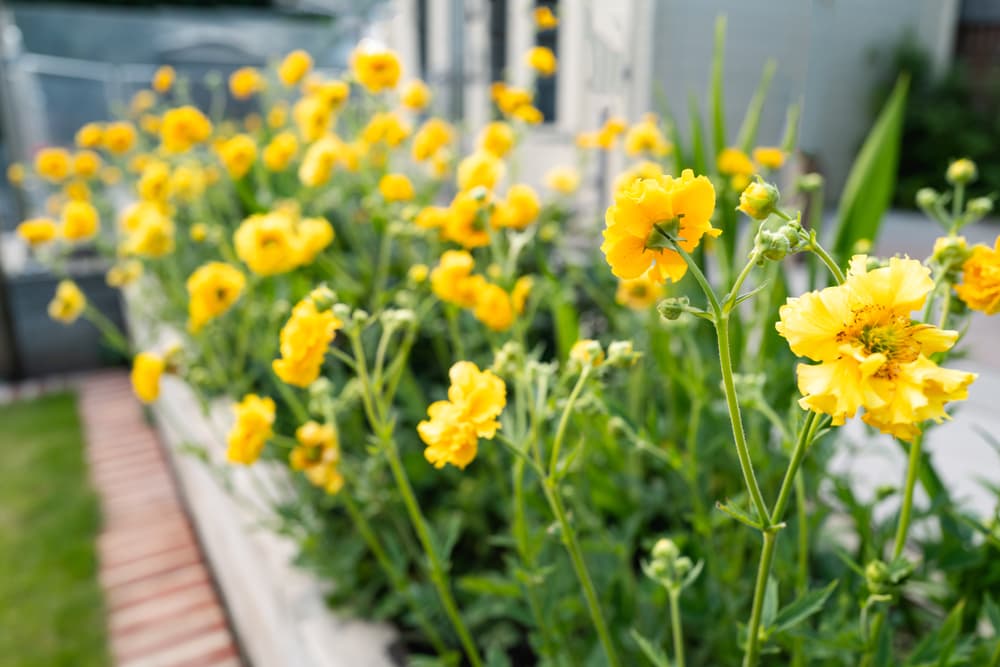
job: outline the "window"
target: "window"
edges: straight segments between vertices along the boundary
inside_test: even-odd
[[[557,82],[559,74],[558,70],[552,77],[536,77],[535,92],[536,105],[543,115],[544,122],[550,123],[555,121],[557,116]],[[536,31],[536,44],[550,49],[558,55],[558,28],[544,31]],[[548,6],[558,17],[558,0],[536,0],[535,7]]]

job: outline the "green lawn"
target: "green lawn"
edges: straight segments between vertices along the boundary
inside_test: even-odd
[[[0,408],[0,664],[16,667],[88,667],[108,665],[102,595],[97,578],[96,538],[100,523],[98,501],[88,480],[74,395],[60,394]]]

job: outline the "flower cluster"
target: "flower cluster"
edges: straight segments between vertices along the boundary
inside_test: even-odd
[[[336,433],[332,425],[309,421],[298,428],[295,434],[298,445],[292,449],[289,455],[289,462],[292,469],[303,473],[309,481],[329,494],[337,494],[344,486],[344,478],[339,470],[340,456],[340,448]]]

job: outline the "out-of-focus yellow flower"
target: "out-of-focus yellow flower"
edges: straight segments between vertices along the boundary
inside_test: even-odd
[[[99,229],[99,217],[96,208],[88,202],[80,201],[70,201],[63,205],[61,219],[61,236],[68,241],[72,242],[85,241],[95,237]]]
[[[486,218],[486,211],[491,202],[491,198],[488,192],[481,190],[459,192],[454,198],[449,207],[449,214],[443,230],[443,238],[457,243],[468,249],[486,246],[489,242],[488,222]]]
[[[206,185],[204,170],[196,163],[180,164],[174,169],[170,177],[169,189],[176,198],[182,201],[191,202],[199,198],[204,192]]]
[[[975,374],[941,368],[928,357],[951,348],[959,334],[912,321],[909,314],[921,308],[934,285],[929,269],[916,260],[892,258],[887,266],[868,270],[868,257],[859,254],[852,259],[846,283],[789,299],[781,309],[777,330],[787,340],[793,353],[821,363],[798,365],[798,384],[803,397],[800,401],[802,408],[830,415],[837,426],[864,407],[863,421],[898,438],[911,441],[920,431],[919,425],[928,419],[945,420],[944,403],[967,398],[967,387],[975,378]]]
[[[286,131],[277,134],[265,147],[262,154],[263,162],[267,169],[274,172],[279,172],[287,169],[298,150],[298,142],[294,134]]]
[[[279,129],[284,127],[288,120],[288,106],[284,101],[275,103],[267,113],[267,125],[272,129]]]
[[[165,214],[165,209],[162,202],[147,200],[136,201],[125,208],[119,218],[119,225],[122,230],[127,233],[131,233],[137,231],[142,224],[147,216]]]
[[[450,124],[439,118],[430,118],[418,130],[414,136],[411,151],[413,159],[418,162],[423,162],[433,157],[440,150],[451,143],[453,138],[453,130]]]
[[[156,103],[156,95],[152,90],[144,89],[134,94],[130,103],[130,110],[133,115],[138,115],[152,108]]]
[[[151,84],[153,89],[158,93],[163,94],[167,92],[172,88],[176,78],[176,73],[173,67],[165,65],[158,68],[154,74]]]
[[[159,355],[151,352],[141,352],[134,357],[130,378],[134,393],[143,403],[152,403],[158,399],[160,391],[160,379],[166,368],[165,360]]]
[[[613,184],[613,191],[618,192],[633,184],[636,180],[649,178],[656,179],[662,177],[664,174],[662,166],[658,163],[646,160],[636,164],[630,167],[616,178]]]
[[[535,190],[526,184],[515,184],[510,187],[505,198],[497,202],[490,223],[495,227],[504,227],[518,229],[523,229],[536,220],[541,210],[541,203]]]
[[[361,137],[367,144],[372,145],[382,142],[391,147],[395,147],[402,143],[409,135],[412,130],[399,114],[393,112],[375,113],[361,133]]]
[[[285,86],[293,86],[299,83],[303,79],[313,66],[313,61],[310,55],[304,50],[298,49],[287,54],[278,67],[278,75],[280,79]]]
[[[160,131],[162,145],[168,152],[177,153],[186,152],[196,145],[206,141],[212,134],[212,124],[203,113],[193,106],[183,106],[165,111],[162,119]]]
[[[256,159],[257,153],[257,146],[252,137],[246,134],[238,134],[222,143],[218,151],[219,156],[229,175],[235,180],[242,178],[251,168]]]
[[[963,263],[963,282],[955,288],[959,298],[971,308],[989,315],[997,314],[1000,310],[1000,236],[997,236],[994,248],[979,244],[973,248],[971,256]]]
[[[557,71],[557,60],[555,54],[550,48],[541,46],[536,46],[529,49],[526,53],[524,59],[525,63],[544,77],[550,77]]]
[[[262,76],[258,70],[252,67],[243,67],[236,70],[230,75],[228,83],[230,92],[234,98],[241,100],[245,100],[264,89],[265,82]]]
[[[36,247],[47,243],[51,241],[57,236],[58,230],[56,223],[50,218],[32,218],[24,221],[19,224],[16,229],[16,234],[31,246]]]
[[[474,306],[473,315],[491,330],[501,332],[510,328],[514,321],[515,314],[510,295],[501,287],[495,284],[483,281],[476,291],[476,301]]]
[[[459,190],[464,192],[477,187],[482,187],[492,191],[503,177],[505,172],[505,167],[502,161],[491,153],[479,150],[464,158],[459,164],[457,170],[457,184]]]
[[[317,187],[325,183],[329,180],[335,166],[344,160],[345,144],[335,136],[329,135],[310,145],[305,154],[298,173],[300,181],[308,187]]]
[[[695,176],[691,170],[685,170],[679,178],[668,176],[637,181],[615,194],[615,203],[607,209],[604,242],[601,247],[614,274],[619,278],[628,279],[636,278],[648,271],[650,278],[661,283],[668,279],[678,281],[687,271],[687,264],[658,230],[664,229],[673,234],[681,248],[690,253],[696,248],[704,235],[717,236],[721,231],[712,228],[710,220],[715,208],[715,189],[705,176]]]
[[[342,108],[348,100],[350,93],[350,87],[345,81],[337,79],[319,80],[313,83],[309,88],[309,95],[317,99],[331,111],[335,112]]]
[[[143,265],[141,261],[134,259],[129,259],[118,262],[108,269],[105,279],[106,284],[111,287],[120,288],[133,284],[142,275],[143,269]]]
[[[579,132],[575,138],[575,144],[578,148],[586,150],[600,148],[600,137],[598,132],[592,131],[586,131],[584,132]]]
[[[330,344],[343,324],[330,309],[331,303],[326,303],[326,309],[318,308],[316,296],[320,296],[322,301],[333,301],[326,298],[330,291],[319,288],[328,294],[311,294],[296,304],[289,319],[283,327],[280,334],[280,358],[273,361],[272,367],[276,375],[286,383],[301,387],[307,387],[317,379]]]
[[[665,156],[672,151],[673,147],[666,139],[656,122],[655,117],[649,117],[630,127],[625,136],[624,143],[625,150],[628,155],[634,156],[642,154],[647,154],[657,157]]]
[[[285,211],[277,210],[267,214],[256,214],[245,219],[234,233],[234,243],[238,257],[257,275],[268,276],[287,272],[299,266],[301,255],[301,243],[296,231],[293,218]]]
[[[461,361],[453,365],[449,372],[450,384],[447,401],[437,401],[428,407],[428,419],[417,424],[418,433],[426,446],[425,458],[438,469],[449,463],[462,470],[475,459],[479,438],[492,439],[500,427],[498,418],[506,405],[506,387],[503,381],[489,370],[481,371],[473,362]]]
[[[107,124],[104,129],[102,136],[102,142],[104,149],[115,155],[121,155],[128,152],[135,145],[136,139],[136,132],[135,127],[130,123],[121,121]]]
[[[112,165],[109,165],[102,168],[100,172],[100,179],[105,185],[112,186],[121,182],[122,176],[122,172],[120,168]]]
[[[565,195],[569,195],[575,193],[579,187],[580,181],[580,176],[579,172],[576,168],[569,166],[559,166],[551,169],[546,173],[544,179],[546,187],[554,191]]]
[[[246,279],[243,273],[234,266],[221,262],[208,262],[195,270],[187,279],[186,286],[189,297],[189,314],[188,329],[195,334],[208,322],[226,313],[240,297],[245,286]]]
[[[259,457],[267,440],[273,435],[273,425],[275,418],[275,402],[269,397],[262,398],[255,394],[246,394],[240,403],[234,405],[236,420],[227,437],[227,459],[230,463],[248,465],[254,463]]]
[[[954,185],[960,184],[964,185],[972,182],[977,178],[978,172],[976,164],[971,160],[967,158],[962,158],[952,162],[948,167],[946,173],[946,180],[950,183]]]
[[[24,182],[26,175],[26,170],[23,164],[15,162],[7,166],[6,174],[8,181],[11,185],[20,186]]]
[[[516,141],[516,137],[514,132],[510,125],[501,121],[494,121],[486,125],[481,131],[477,139],[477,145],[478,149],[488,152],[499,158],[505,157],[513,147]]]
[[[446,149],[439,149],[432,157],[430,162],[431,174],[436,180],[444,180],[449,178],[451,169],[452,155],[450,151]]]
[[[383,176],[380,180],[378,187],[381,194],[386,201],[393,202],[403,202],[411,200],[414,196],[414,188],[408,177],[400,173],[391,173]]]
[[[194,223],[189,230],[189,238],[196,243],[201,243],[207,240],[208,236],[208,226],[204,223]]]
[[[414,264],[408,269],[407,276],[409,280],[416,284],[422,283],[426,281],[429,275],[430,270],[428,266],[424,264]]]
[[[127,235],[124,245],[124,249],[128,254],[151,258],[159,258],[172,253],[175,247],[175,230],[173,221],[166,215],[161,212],[150,209],[148,213],[143,216],[138,227]]]
[[[378,47],[371,43],[362,43],[352,53],[350,63],[352,72],[356,80],[369,92],[375,94],[395,88],[401,75],[401,64],[396,53],[388,49]]]
[[[559,22],[558,19],[552,11],[551,7],[547,6],[539,6],[534,9],[533,14],[534,21],[537,28],[542,31],[551,30],[557,27]]]
[[[519,108],[526,107],[531,107],[533,103],[533,94],[528,90],[520,87],[508,86],[501,82],[497,82],[491,85],[491,95],[493,99],[502,113],[509,116],[514,114]]]
[[[581,366],[589,366],[596,367],[601,365],[605,359],[605,354],[603,349],[598,341],[591,339],[580,339],[572,346],[568,356],[570,361]]]
[[[741,191],[749,184],[750,178],[754,172],[754,166],[748,155],[738,148],[728,147],[720,152],[717,158],[717,167],[721,175],[729,177],[731,186],[734,190]]]
[[[602,127],[602,130],[615,136],[623,134],[628,128],[628,124],[625,118],[618,116],[610,116],[605,122]]]
[[[519,315],[524,313],[525,307],[528,299],[534,286],[534,279],[530,276],[521,276],[516,281],[510,295],[512,303],[515,313]]]
[[[57,183],[62,181],[69,176],[71,167],[71,160],[69,152],[62,148],[56,147],[48,147],[40,150],[35,157],[35,169],[39,176],[51,182]]]
[[[464,250],[448,250],[443,253],[438,264],[430,273],[431,288],[434,294],[443,301],[463,307],[473,307],[476,301],[476,294],[469,282],[474,266],[474,260],[471,254]]]
[[[75,143],[80,148],[96,148],[101,146],[103,137],[103,127],[98,123],[91,122],[84,125],[78,130],[75,136]]]
[[[616,294],[616,302],[634,310],[647,310],[658,302],[663,296],[662,286],[652,279],[648,271],[635,278],[620,280]]]
[[[450,212],[447,207],[433,206],[427,206],[419,211],[414,220],[414,224],[423,229],[441,229],[446,225]]]
[[[296,102],[293,108],[293,117],[302,139],[306,142],[313,142],[324,136],[330,129],[333,117],[330,108],[317,98],[312,96],[302,98]]]
[[[416,111],[420,111],[427,107],[431,99],[431,92],[429,88],[423,81],[417,80],[412,80],[403,86],[400,96],[400,102],[406,108]]]
[[[514,118],[530,125],[536,125],[541,123],[544,119],[542,112],[537,108],[531,105],[523,105],[516,108],[511,115]]]
[[[774,170],[780,169],[783,166],[786,156],[785,152],[779,147],[762,146],[754,148],[752,155],[753,161],[765,169]]]
[[[309,421],[296,429],[296,438],[300,445],[293,448],[289,456],[290,465],[293,470],[302,471],[311,484],[322,489],[327,493],[332,495],[338,493],[344,485],[344,479],[339,470],[340,452],[338,439],[332,425]]]
[[[91,197],[90,189],[85,182],[77,180],[69,182],[64,186],[63,191],[69,200],[76,201],[90,201]]]
[[[56,292],[48,307],[48,313],[51,318],[64,324],[72,324],[83,312],[88,304],[85,295],[72,280],[63,280],[58,283]]]
[[[170,196],[171,173],[169,165],[165,162],[158,160],[147,163],[136,186],[139,196],[146,201],[164,201]]]
[[[299,261],[301,265],[307,265],[313,262],[317,255],[330,245],[334,238],[334,229],[326,218],[314,217],[300,219],[296,225],[296,230],[300,243],[300,256]]]
[[[73,157],[73,173],[78,177],[88,179],[96,175],[102,164],[100,157],[97,153],[89,150],[82,150],[75,153]]]

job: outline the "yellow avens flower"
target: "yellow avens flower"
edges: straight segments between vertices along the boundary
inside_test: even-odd
[[[104,129],[102,135],[102,144],[105,150],[115,155],[121,155],[128,152],[135,145],[136,139],[136,131],[134,126],[130,123],[121,121],[107,124]]]
[[[80,127],[75,136],[75,143],[80,148],[96,148],[102,146],[103,130],[102,126],[98,123],[91,122]]]
[[[780,147],[770,147],[762,146],[754,149],[752,154],[754,162],[766,169],[773,170],[779,169],[783,166],[786,156],[785,152]]]
[[[144,220],[147,216],[164,214],[165,210],[161,202],[149,201],[139,201],[132,204],[125,208],[119,218],[119,225],[121,229],[128,233],[135,232],[142,225]]]
[[[167,92],[172,88],[176,78],[176,73],[173,67],[166,65],[157,69],[152,79],[151,86],[158,93],[163,94]]]
[[[39,246],[47,243],[51,241],[57,236],[58,230],[56,223],[50,218],[41,217],[23,221],[16,227],[16,234],[33,247]]]
[[[286,102],[281,101],[274,104],[268,112],[266,118],[268,127],[272,129],[280,129],[286,125],[288,118],[288,106]]]
[[[492,154],[501,159],[508,154],[513,147],[516,141],[516,137],[513,128],[507,123],[500,121],[495,121],[487,124],[480,132],[477,139],[477,148]]]
[[[414,196],[414,188],[408,177],[403,174],[397,173],[391,173],[383,176],[380,180],[378,187],[380,193],[385,200],[391,202],[403,202],[411,200]]]
[[[450,124],[438,118],[430,118],[418,130],[414,136],[411,151],[413,159],[419,163],[430,159],[443,148],[451,143],[453,139],[453,130]]]
[[[963,282],[955,288],[960,299],[973,309],[991,316],[1000,312],[1000,236],[997,236],[994,248],[979,244],[973,248],[971,256],[963,263]]]
[[[288,168],[291,162],[294,158],[298,150],[298,142],[294,134],[286,131],[277,134],[272,139],[265,147],[262,153],[263,163],[268,170],[275,172],[283,171]]]
[[[56,183],[61,182],[69,176],[71,168],[71,160],[69,152],[63,148],[53,147],[49,147],[39,150],[35,157],[35,171],[43,178],[51,182]]]
[[[210,121],[203,113],[193,106],[183,106],[166,111],[163,116],[160,128],[160,136],[163,147],[166,151],[174,153],[184,153],[196,145],[205,142],[211,135],[213,127]]]
[[[243,67],[234,71],[230,76],[228,81],[230,93],[238,100],[243,100],[247,99],[263,89],[265,85],[265,81],[258,70],[252,67]]]
[[[432,206],[427,206],[419,211],[414,220],[414,224],[423,229],[441,229],[446,225],[450,213],[448,207]]]
[[[246,280],[242,272],[234,266],[221,262],[209,262],[196,269],[187,280],[186,285],[189,296],[189,316],[188,327],[190,331],[197,332],[208,322],[224,314],[241,296]]]
[[[316,97],[309,96],[299,99],[293,107],[293,118],[303,141],[308,142],[317,141],[330,130],[333,116],[329,107]]]
[[[411,110],[418,111],[422,110],[427,107],[431,99],[431,92],[429,88],[423,81],[418,80],[414,80],[405,84],[402,89],[400,95],[400,101],[403,106]]]
[[[350,61],[351,70],[356,80],[369,92],[375,94],[395,88],[401,75],[401,65],[397,54],[391,50],[379,47],[372,43],[362,43],[353,51]]]
[[[375,113],[361,132],[361,139],[370,145],[383,143],[390,147],[395,147],[402,143],[410,134],[411,128],[400,115],[394,112]]]
[[[172,253],[175,246],[175,234],[174,223],[169,217],[158,210],[152,211],[142,217],[137,229],[129,233],[124,244],[124,248],[128,254],[151,258],[158,258]]]
[[[259,457],[267,440],[272,436],[275,417],[275,405],[273,400],[267,397],[263,398],[255,394],[248,394],[243,397],[242,401],[234,406],[236,421],[227,436],[227,460],[232,463],[248,465],[254,463]]]
[[[779,198],[779,192],[774,186],[763,181],[759,180],[750,182],[740,194],[738,210],[757,220],[764,220],[775,211]]]
[[[88,179],[96,175],[101,167],[102,163],[100,156],[95,152],[88,150],[80,150],[73,157],[73,174],[80,178]]]
[[[747,186],[754,171],[754,165],[747,154],[738,148],[728,147],[720,152],[717,158],[717,168],[721,174],[730,178],[731,187],[735,190],[742,190]]]
[[[921,423],[929,419],[945,420],[944,403],[967,398],[967,387],[975,378],[975,374],[941,368],[928,357],[951,348],[957,339],[957,333],[910,320],[910,313],[921,308],[934,285],[929,269],[916,260],[894,258],[884,267],[868,270],[866,255],[853,257],[845,284],[791,298],[780,310],[780,321],[775,325],[794,353],[820,363],[798,365],[798,386],[803,395],[801,407],[831,416],[837,426],[864,407],[863,420],[881,431],[909,441],[919,433]]]
[[[551,7],[547,6],[538,6],[533,11],[533,16],[536,27],[541,30],[550,30],[558,27],[558,19],[552,11]]]
[[[650,277],[650,272],[648,271],[635,278],[620,280],[616,294],[616,302],[634,310],[647,310],[654,305],[664,296],[662,286]]]
[[[160,379],[166,367],[165,361],[160,355],[150,352],[141,352],[134,357],[130,376],[134,394],[144,403],[152,403],[158,398],[160,391]]]
[[[623,190],[634,183],[636,179],[645,179],[650,178],[654,179],[662,177],[664,173],[662,166],[658,163],[646,160],[636,164],[629,168],[617,177],[613,184],[613,191],[617,193]]]
[[[299,266],[301,257],[301,241],[296,231],[293,218],[285,211],[274,211],[267,214],[255,214],[245,219],[234,233],[234,243],[238,257],[256,274],[262,276],[274,275],[287,272]]]
[[[530,125],[536,125],[541,123],[544,119],[542,112],[537,108],[531,105],[523,105],[515,109],[511,116],[516,119]]]
[[[471,307],[475,305],[476,295],[470,280],[475,263],[471,254],[464,250],[448,250],[443,253],[437,266],[431,271],[430,276],[431,287],[434,294],[443,301],[463,307]]]
[[[287,54],[278,67],[278,74],[279,78],[285,86],[293,86],[299,83],[303,79],[313,66],[313,61],[310,55],[304,50],[298,49]]]
[[[437,469],[449,463],[463,470],[476,457],[479,438],[492,439],[501,425],[497,420],[506,405],[506,387],[503,381],[489,370],[481,371],[473,362],[461,361],[452,366],[448,374],[451,382],[447,401],[437,401],[428,407],[429,420],[421,421],[417,428],[419,435],[426,446],[425,457]]]
[[[498,285],[483,281],[474,291],[476,301],[474,305],[473,314],[478,320],[494,331],[505,331],[510,328],[514,321],[515,313],[511,298],[507,291]]]
[[[688,268],[686,263],[659,230],[664,229],[676,237],[679,246],[689,253],[696,248],[704,235],[717,236],[721,231],[712,228],[710,220],[715,208],[715,191],[710,181],[704,176],[695,176],[691,170],[685,170],[679,178],[668,176],[637,180],[615,195],[615,202],[606,212],[606,226],[602,248],[615,276],[625,279],[637,278],[649,270],[649,277],[660,284],[668,279],[676,282],[684,276]]]
[[[557,71],[557,60],[555,54],[550,48],[541,46],[536,46],[529,49],[526,53],[524,59],[525,63],[544,77],[552,76]]]
[[[136,188],[139,195],[144,201],[163,202],[170,196],[171,176],[170,167],[166,162],[155,160],[147,163],[144,167]]]
[[[48,313],[51,318],[65,324],[72,324],[85,310],[87,303],[86,297],[76,284],[70,280],[63,280],[59,282],[54,298],[48,305]]]
[[[529,225],[537,219],[541,210],[541,203],[535,190],[526,184],[515,184],[510,187],[505,199],[497,202],[490,222],[495,227],[504,227],[518,229],[523,229]]]
[[[569,166],[555,167],[547,171],[544,177],[544,181],[547,188],[561,194],[568,195],[575,193],[579,187],[580,181],[580,176],[579,172],[576,168]]]
[[[480,189],[471,191],[459,192],[453,199],[449,207],[449,214],[442,232],[443,238],[459,244],[468,249],[489,245],[489,235],[485,211],[492,200],[487,191]]]
[[[111,287],[121,288],[129,285],[133,283],[142,275],[143,265],[141,261],[133,259],[122,261],[117,263],[108,269],[105,279],[106,284]]]
[[[346,150],[346,146],[340,139],[333,135],[328,135],[310,145],[306,152],[299,168],[298,175],[301,182],[308,187],[317,187],[326,183],[331,177],[334,167],[343,161]]]
[[[206,185],[205,171],[195,163],[178,165],[170,175],[169,189],[175,197],[182,201],[191,202],[199,198],[204,192]]]
[[[313,82],[309,87],[309,95],[317,99],[331,111],[335,112],[342,108],[348,100],[350,93],[350,87],[347,82],[337,79],[330,80],[318,80]]]
[[[89,240],[95,237],[99,229],[99,216],[96,208],[88,202],[82,201],[69,201],[62,207],[60,235],[65,239],[72,242]]]
[[[300,244],[300,255],[299,259],[300,265],[307,265],[312,263],[318,254],[330,245],[334,238],[334,229],[327,219],[318,217],[300,219],[295,225]]]
[[[289,462],[293,470],[302,471],[309,481],[329,494],[337,494],[344,486],[344,479],[339,470],[340,450],[336,432],[332,425],[309,421],[296,429],[296,439],[299,444],[290,451]]]
[[[66,183],[63,189],[63,192],[69,200],[76,201],[90,201],[91,197],[91,193],[89,188],[85,182],[77,180]]]
[[[330,309],[333,304],[333,295],[326,288],[319,288],[294,306],[290,317],[283,327],[280,334],[280,358],[273,361],[272,367],[276,375],[284,382],[301,387],[306,387],[313,383],[318,377],[327,352],[336,332],[343,324]]]
[[[238,134],[223,143],[218,150],[219,156],[231,178],[237,180],[241,178],[249,171],[256,159],[257,153],[256,143],[252,137],[246,134]]]
[[[505,174],[505,167],[502,161],[491,153],[479,150],[464,158],[459,164],[457,170],[457,183],[459,191],[466,191],[480,186],[492,191]]]
[[[649,117],[630,127],[625,135],[624,144],[625,150],[628,155],[634,156],[642,154],[647,154],[656,157],[661,157],[670,153],[673,147],[667,140],[657,125],[655,117]]]

